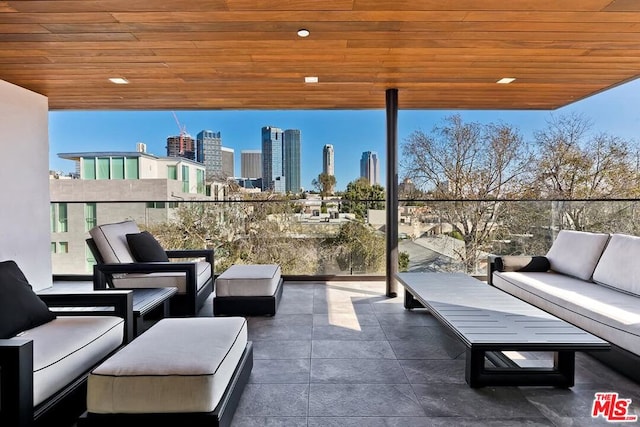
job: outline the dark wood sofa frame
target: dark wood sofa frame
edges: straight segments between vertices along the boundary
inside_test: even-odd
[[[86,241],[96,260],[93,272],[93,286],[95,290],[118,289],[126,289],[121,287],[115,288],[111,279],[113,274],[138,273],[182,272],[186,274],[186,293],[178,293],[171,298],[170,309],[170,316],[196,316],[199,310],[214,290],[214,251],[210,249],[176,250],[165,250],[169,259],[192,258],[204,258],[211,266],[211,276],[205,284],[198,290],[197,281],[197,265],[193,262],[151,263],[147,262],[127,263],[105,263],[93,239],[89,237]]]
[[[62,389],[46,400],[34,407],[33,398],[33,341],[28,339],[1,339],[0,344],[0,426],[23,427],[42,425],[58,425],[57,418],[62,413],[57,409],[78,395],[85,395],[87,376],[93,367],[78,377],[70,380]],[[75,315],[88,316],[93,315],[100,316],[111,315],[123,318],[125,323],[125,334],[122,346],[129,343],[133,338],[133,300],[131,291],[124,290],[119,292],[102,292],[59,294],[39,294],[40,298],[51,308],[60,307],[54,312],[58,315],[70,316]],[[72,310],[71,307],[93,307],[97,310]],[[120,348],[105,356],[104,360]]]

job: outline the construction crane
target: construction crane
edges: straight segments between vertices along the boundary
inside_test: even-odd
[[[184,138],[187,134],[185,125],[181,125],[176,114],[172,110],[172,113],[180,131],[179,136],[179,154],[182,155],[184,154]]]

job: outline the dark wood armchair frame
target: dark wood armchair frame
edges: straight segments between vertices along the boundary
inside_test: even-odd
[[[95,290],[116,289],[125,289],[120,287],[114,288],[111,278],[113,274],[138,273],[181,272],[186,273],[186,292],[174,295],[171,299],[170,312],[171,316],[196,316],[199,310],[214,290],[214,251],[210,249],[192,250],[165,250],[166,254],[170,259],[187,258],[204,258],[211,266],[211,276],[205,284],[198,290],[197,265],[193,262],[176,262],[160,263],[156,262],[150,263],[141,262],[133,263],[104,263],[102,258],[92,238],[86,241],[96,260],[93,272],[93,285]]]
[[[59,391],[40,404],[34,407],[33,394],[33,341],[28,339],[0,339],[0,426],[22,427],[33,426],[43,419],[47,419],[56,408],[80,389],[86,386],[86,380],[91,368],[78,377],[73,379]],[[125,333],[123,346],[129,343],[133,337],[133,294],[130,290],[64,294],[40,294],[39,296],[50,308],[61,307],[54,312],[60,316],[106,316],[117,316],[123,318],[125,323]],[[97,310],[63,310],[71,307],[93,307]],[[99,362],[114,353],[114,351]]]

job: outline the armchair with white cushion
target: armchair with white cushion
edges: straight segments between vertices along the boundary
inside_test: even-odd
[[[164,250],[153,236],[144,230],[142,233],[134,221],[129,220],[123,222],[99,225],[88,231],[91,237],[87,242],[96,259],[93,277],[94,290],[111,288],[124,289],[176,287],[178,291],[170,300],[170,312],[172,316],[195,316],[213,291],[214,283],[214,257],[212,249],[180,250]],[[194,261],[172,262],[170,258],[191,259],[203,259]]]

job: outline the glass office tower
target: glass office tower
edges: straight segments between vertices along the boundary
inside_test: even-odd
[[[299,193],[301,190],[301,164],[300,160],[301,154],[301,132],[297,129],[288,129],[284,131],[284,156],[283,160],[285,181],[285,189],[287,193]]]
[[[371,185],[380,184],[379,171],[379,161],[377,153],[370,151],[362,152],[362,156],[360,162],[360,176],[364,177],[368,180]]]
[[[262,128],[262,134],[261,138],[262,144],[262,190],[265,191],[269,190],[283,193],[286,191],[285,178],[283,172],[283,133],[282,129],[270,126],[266,126]]]

